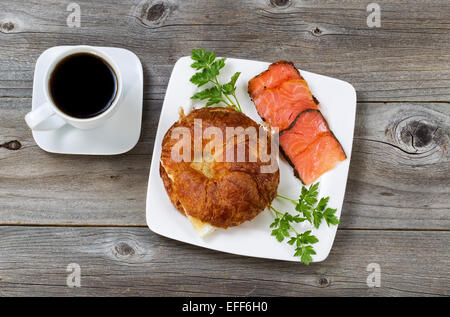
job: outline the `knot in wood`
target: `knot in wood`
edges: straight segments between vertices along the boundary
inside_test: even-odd
[[[311,32],[315,35],[319,35],[322,34],[322,30],[318,27],[317,27]]]
[[[13,30],[15,26],[14,25],[12,22],[6,22],[1,25],[1,29],[5,31],[5,32],[9,32]]]
[[[164,13],[165,9],[165,7],[163,3],[159,3],[151,6],[147,11],[146,15],[146,19],[149,21],[156,21],[162,17]]]
[[[22,146],[20,142],[16,140],[12,140],[14,141],[5,142],[7,143],[0,144],[0,147],[7,148],[5,149],[16,151],[14,150],[19,150],[21,147]]]
[[[319,277],[318,283],[320,287],[324,288],[329,286],[330,284],[330,283],[329,279],[325,277],[321,277],[320,279]]]
[[[120,242],[116,244],[115,249],[116,253],[121,256],[126,257],[135,255],[135,250],[128,244],[124,242]]]
[[[172,8],[168,2],[158,1],[160,2],[144,1],[140,6],[140,12],[138,9],[137,14],[142,23],[149,26],[153,26],[162,24],[169,14]]]
[[[425,117],[418,115],[414,116],[411,116],[404,119],[395,124],[395,130],[393,133],[395,140],[401,149],[410,154],[420,154],[429,152],[437,148],[440,149],[446,149],[448,141],[449,129],[448,125],[442,124],[432,118]]]
[[[286,7],[290,6],[291,2],[291,0],[270,0],[271,5],[275,7]]]
[[[406,143],[410,143],[415,149],[424,147],[428,145],[432,142],[433,135],[437,128],[429,123],[422,121],[411,121],[401,128],[400,135],[402,141]]]

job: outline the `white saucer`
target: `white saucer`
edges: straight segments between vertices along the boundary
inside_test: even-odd
[[[68,124],[57,130],[49,131],[33,131],[33,138],[40,148],[48,152],[66,154],[105,155],[112,155],[124,153],[132,149],[138,141],[141,129],[143,96],[143,75],[142,66],[137,56],[130,51],[122,48],[96,47],[110,56],[117,64],[123,77],[123,93],[116,112],[108,121],[98,128],[87,130],[78,129]],[[57,46],[46,50],[41,54],[36,63],[34,76],[32,106],[33,110],[44,102],[44,82],[43,78],[47,66],[54,56],[70,48],[72,46]]]

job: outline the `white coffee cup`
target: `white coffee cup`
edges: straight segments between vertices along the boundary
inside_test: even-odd
[[[56,56],[47,68],[44,78],[44,90],[45,102],[44,102],[25,116],[25,120],[30,129],[37,131],[55,130],[66,124],[69,124],[80,129],[91,129],[100,126],[114,114],[118,107],[119,101],[122,95],[123,89],[122,77],[119,69],[113,59],[93,46],[74,46]],[[67,57],[79,53],[86,53],[94,55],[102,59],[107,62],[115,73],[117,85],[116,93],[112,102],[106,110],[95,116],[87,118],[79,118],[73,117],[63,112],[57,107],[52,99],[50,92],[50,79],[53,72],[60,61]]]

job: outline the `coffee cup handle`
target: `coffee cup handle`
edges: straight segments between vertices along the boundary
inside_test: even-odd
[[[50,104],[47,102],[38,107],[34,110],[26,114],[25,120],[30,129],[37,131],[46,131],[58,129],[67,123],[55,113]]]

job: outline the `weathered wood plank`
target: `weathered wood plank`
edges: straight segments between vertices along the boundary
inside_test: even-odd
[[[133,150],[125,155],[103,157],[97,156],[58,155],[45,152],[36,145],[29,130],[22,118],[30,108],[30,99],[8,99],[0,98],[0,118],[9,118],[0,122],[0,144],[11,141],[20,141],[21,149],[11,150],[0,146],[0,223],[31,223],[36,224],[43,223],[84,224],[141,225],[145,224],[145,201],[149,167],[160,112],[161,102],[145,101],[143,115],[144,123],[139,143]]]
[[[104,157],[96,157],[57,155],[44,152],[35,145],[30,132],[26,127],[23,118],[30,106],[30,99],[14,98],[0,98],[0,118],[9,118],[0,120],[0,144],[17,140],[23,145],[19,150],[0,149],[0,224],[48,224],[145,225],[145,201],[149,167],[159,115],[161,101],[145,101],[144,119],[141,139],[135,149],[125,155]],[[442,103],[432,104],[376,103],[378,104],[358,104],[355,132],[355,137],[341,227],[346,228],[383,228],[450,229],[450,161],[449,146],[450,124],[450,105]]]
[[[347,80],[356,86],[360,101],[394,100],[409,101],[450,101],[450,31],[450,3],[446,0],[420,1],[377,1],[381,9],[381,28],[369,28],[366,23],[368,2],[356,0],[286,1],[265,0],[233,1],[212,0],[196,1],[153,0],[145,1],[77,1],[81,8],[81,28],[67,28],[67,3],[51,0],[25,3],[16,0],[0,3],[0,96],[31,97],[33,66],[40,53],[46,48],[57,45],[84,44],[125,47],[132,50],[141,58],[145,71],[145,98],[162,100],[173,64],[180,57],[189,54],[191,49],[201,47],[215,50],[218,55],[269,61],[284,59],[292,60],[303,69]]]
[[[243,257],[212,251],[173,241],[156,235],[144,228],[48,228],[0,227],[0,296],[28,295],[32,296],[79,295],[123,296],[140,295],[167,296],[172,295],[205,296],[240,295],[267,296],[384,296],[450,295],[450,232],[419,232],[339,230],[331,254],[325,262],[312,264],[308,267],[298,263]],[[81,288],[70,288],[66,286],[67,268],[68,263],[78,263],[81,268]],[[381,270],[381,288],[369,288],[366,283],[369,273],[366,266],[370,263],[379,263]]]
[[[358,105],[354,138],[354,144],[344,205],[342,223],[348,228],[417,228],[450,229],[450,154],[449,150],[450,140],[450,104],[385,104],[364,104]]]

